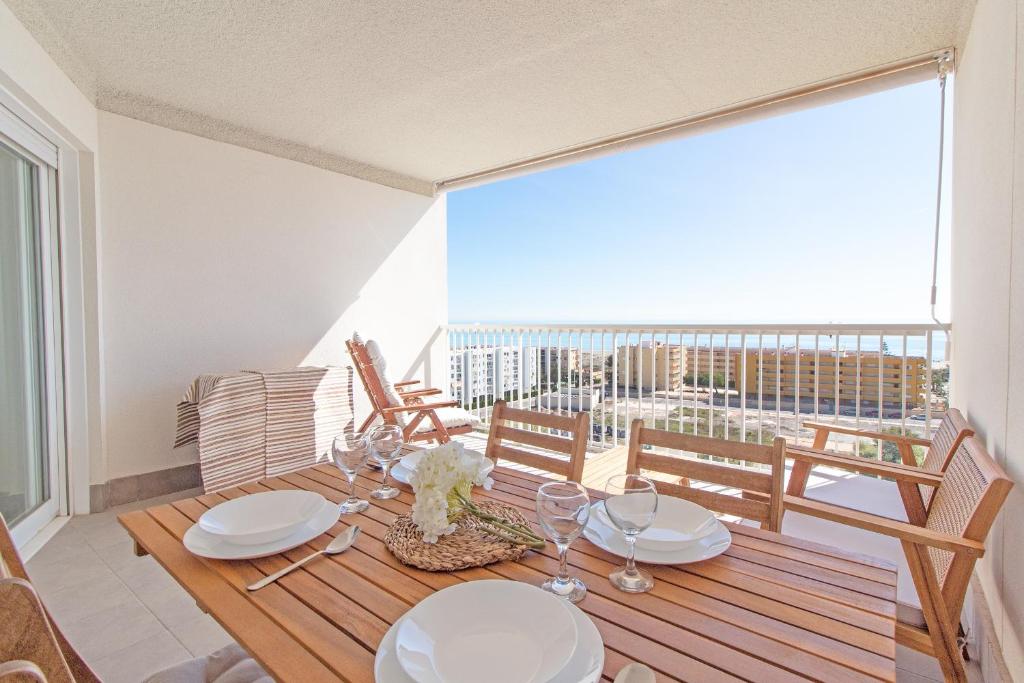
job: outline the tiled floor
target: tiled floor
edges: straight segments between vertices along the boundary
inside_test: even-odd
[[[118,513],[199,494],[197,490],[142,501],[97,514],[72,518],[28,563],[28,572],[66,636],[106,683],[139,682],[150,674],[187,659],[207,654],[231,642],[231,638],[212,618],[202,613],[191,599],[151,557],[135,558],[130,538],[116,520]],[[936,660],[898,646],[897,651],[897,681],[904,683],[926,683],[943,680]],[[786,532],[813,537],[812,529],[800,529],[795,519],[787,524]],[[981,680],[975,665],[968,672],[973,681]]]
[[[188,491],[120,507],[99,514],[72,518],[27,564],[29,574],[58,624],[75,647],[105,683],[139,682],[149,675],[176,663],[207,654],[231,642],[230,636],[210,617],[202,613],[193,601],[151,557],[136,558],[130,538],[116,520],[117,513],[194,495],[201,491]]]

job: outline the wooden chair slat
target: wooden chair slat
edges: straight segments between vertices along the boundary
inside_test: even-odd
[[[504,460],[518,463],[526,466],[544,470],[568,477],[571,472],[571,467],[568,461],[559,460],[553,457],[522,450],[511,446],[501,445],[491,450],[491,454],[495,460]]]
[[[502,400],[501,413],[504,419],[510,422],[516,422],[565,431],[572,432],[575,425],[573,417],[527,410],[512,407]]]
[[[772,475],[720,464],[710,463],[686,457],[672,457],[665,455],[643,452],[638,455],[637,464],[641,470],[648,469],[687,478],[693,480],[712,482],[739,489],[764,493],[770,493],[772,489]]]
[[[656,482],[656,487],[659,493],[663,493],[688,500],[711,510],[745,519],[760,521],[767,519],[770,511],[769,505],[760,501],[715,492],[688,485],[686,486],[661,482]]]
[[[687,452],[714,456],[733,460],[755,462],[759,464],[771,465],[773,461],[773,447],[681,433],[642,427],[639,436],[642,444]]]
[[[567,455],[571,454],[573,445],[570,440],[560,437],[540,432],[536,432],[499,425],[495,433],[498,438],[512,441]]]

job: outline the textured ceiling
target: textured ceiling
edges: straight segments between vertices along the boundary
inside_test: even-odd
[[[6,2],[62,67],[102,109],[299,160],[414,191],[428,192],[432,182],[594,139],[647,126],[954,45],[974,4],[957,0],[810,0],[514,2],[506,0],[385,2],[174,0],[0,0]]]

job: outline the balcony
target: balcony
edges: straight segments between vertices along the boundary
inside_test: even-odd
[[[656,428],[736,440],[769,443],[777,435],[795,443],[810,443],[814,433],[801,425],[806,421],[825,421],[850,428],[870,428],[880,432],[929,437],[947,407],[949,365],[946,349],[947,332],[937,325],[802,325],[762,326],[662,325],[649,327],[573,325],[451,325],[447,329],[450,395],[487,424],[493,402],[502,398],[519,407],[591,414],[591,447],[598,451],[627,443],[630,423],[637,417]],[[848,438],[832,444],[835,448],[896,463],[900,455],[882,442]]]
[[[987,679],[1024,678],[1024,594],[1017,569],[1024,561],[1024,429],[1024,355],[1021,344],[1024,142],[1022,0],[647,4],[379,3],[157,3],[0,0],[0,275],[5,340],[0,359],[0,511],[58,623],[106,681],[133,681],[232,641],[336,675],[277,678],[368,680],[386,628],[446,579],[386,582],[398,559],[381,553],[383,526],[366,535],[355,574],[377,584],[353,602],[309,599],[300,612],[281,612],[237,579],[228,591],[260,626],[242,634],[223,613],[204,613],[164,564],[138,556],[116,514],[199,494],[204,453],[175,439],[175,409],[185,386],[204,373],[350,365],[345,343],[357,331],[382,342],[393,381],[423,381],[480,418],[483,428],[457,437],[470,449],[482,450],[494,403],[591,418],[583,480],[595,487],[622,469],[634,419],[663,430],[750,443],[813,443],[806,421],[928,438],[950,408],[962,410],[996,464],[1016,483],[985,542],[962,623]],[[675,622],[681,612],[595,618],[618,637],[603,677],[610,681],[627,661],[661,653],[661,675],[683,678],[689,661],[751,681],[816,672],[786,659],[795,650],[813,659],[822,640],[783,643],[791,626],[811,631],[818,619],[778,617],[793,605],[776,599],[768,616],[788,626],[770,633],[713,616],[724,631],[707,637],[703,621]],[[893,482],[818,467],[809,483],[811,497],[901,517]],[[865,319],[865,324],[451,323],[452,317],[664,318],[676,313],[707,319]],[[783,531],[810,541],[900,559],[899,548],[878,536],[788,513]],[[879,439],[834,435],[827,446],[869,461],[897,461],[906,454]],[[580,173],[556,189],[539,182],[596,160],[633,159],[614,174]],[[461,198],[519,182],[542,191],[477,202],[493,214],[476,215]],[[896,662],[906,683],[940,677],[933,663],[901,650]],[[888,655],[835,631],[811,633],[848,649],[856,661]],[[645,154],[735,136],[727,153]],[[725,632],[741,643],[775,641],[732,669]],[[283,655],[273,634],[285,620],[307,629]],[[345,418],[359,425],[370,401],[355,382]],[[950,320],[952,329],[930,324],[881,322],[885,315]],[[611,603],[600,556],[585,566]],[[547,553],[521,571],[530,578],[557,559]],[[661,187],[671,211],[655,211],[649,192]],[[283,555],[241,567],[262,573]],[[306,586],[338,587],[309,571]],[[367,528],[397,513],[384,506]],[[338,608],[324,629],[324,603]],[[729,618],[748,606],[722,605]]]

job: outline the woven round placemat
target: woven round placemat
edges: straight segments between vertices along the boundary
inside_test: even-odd
[[[457,531],[438,539],[437,543],[427,543],[422,540],[422,534],[412,521],[410,512],[397,517],[383,538],[387,548],[401,561],[405,564],[430,571],[449,571],[482,566],[503,560],[520,558],[529,548],[524,545],[514,544],[488,532],[483,528],[486,524],[473,515],[464,514],[457,519]],[[518,524],[528,524],[528,520],[513,507],[494,501],[474,502],[481,509],[508,522]]]

